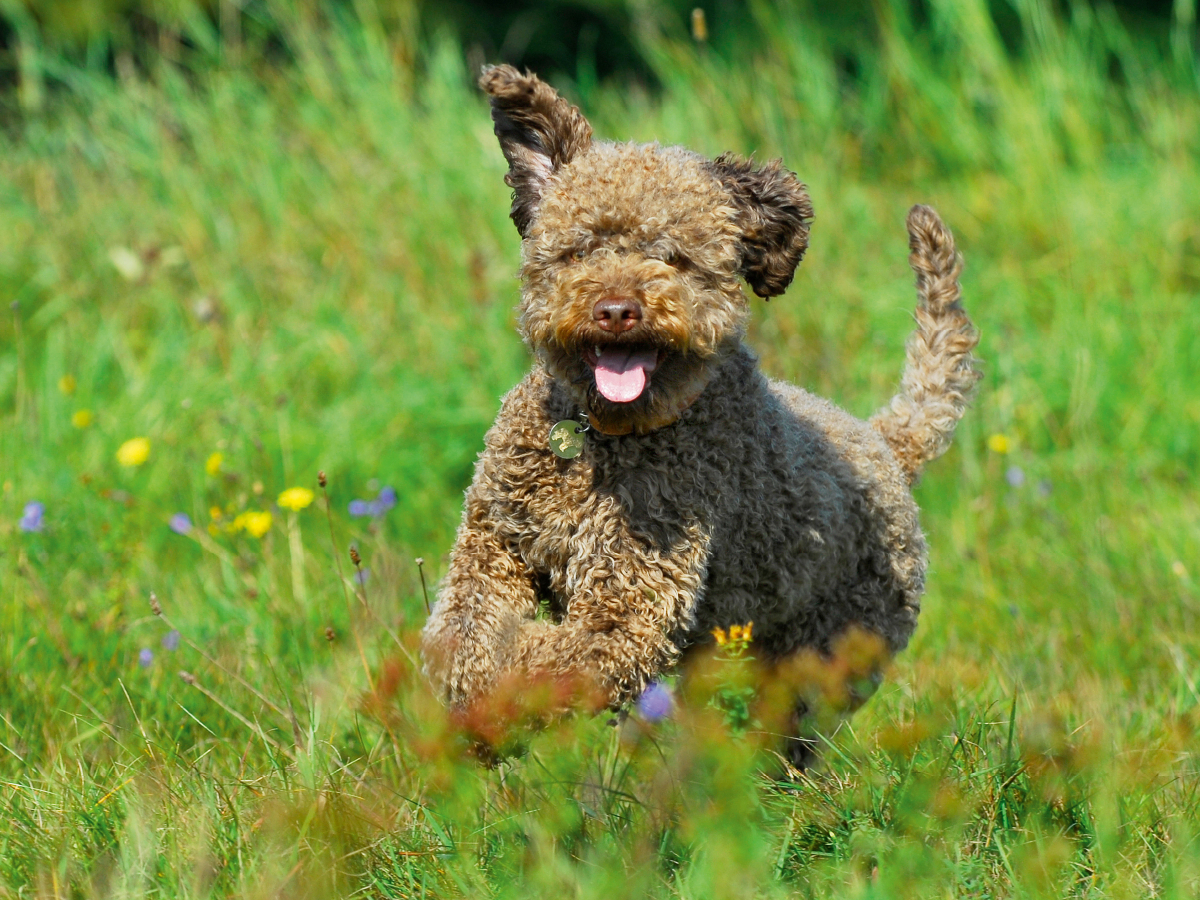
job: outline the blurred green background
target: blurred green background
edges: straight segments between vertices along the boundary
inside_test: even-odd
[[[1196,5],[893,0],[835,5],[762,0],[704,5],[652,2],[503,5],[302,2],[4,3],[0,7],[0,725],[0,896],[1194,897],[1199,889],[1197,729],[1200,722],[1200,111]],[[809,185],[816,213],[810,250],[787,295],[753,305],[749,339],[766,369],[867,416],[895,391],[915,301],[902,222],[912,202],[931,202],[955,232],[966,259],[964,299],[982,334],[983,383],[951,449],[916,489],[931,547],[929,588],[918,633],[873,701],[827,741],[824,767],[794,785],[777,782],[765,744],[725,722],[702,697],[662,724],[580,716],[530,737],[527,752],[493,770],[475,764],[423,684],[414,654],[428,590],[442,573],[482,435],[529,360],[514,331],[519,247],[486,103],[472,84],[480,65],[502,59],[534,67],[583,108],[600,136],[780,158]],[[740,696],[741,662],[722,658],[726,696]]]
[[[330,0],[75,0],[6,0],[0,8],[0,45],[5,57],[2,71],[9,85],[19,83],[26,55],[48,50],[94,69],[114,69],[120,59],[150,64],[162,54],[181,64],[206,65],[244,53],[276,59],[288,57],[287,33],[296,16],[340,22],[364,18],[376,22],[415,55],[415,46],[443,34],[454,35],[471,61],[508,62],[587,89],[598,80],[617,79],[658,86],[656,68],[645,47],[647,32],[659,27],[676,36],[690,29],[692,9],[704,12],[706,44],[721,54],[750,50],[763,37],[753,3],[719,0],[700,5],[684,0],[546,0],[532,3],[451,1],[425,4],[412,0]],[[823,4],[795,0],[780,8],[785,15],[798,17],[834,52],[838,66],[851,75],[862,66],[862,57],[876,52],[886,27],[886,7],[870,0]],[[1184,41],[1195,20],[1194,0],[1090,0],[1049,6],[1059,17],[1110,11],[1126,26],[1165,43],[1174,34]],[[1010,51],[1024,40],[1021,3],[993,0],[985,9]],[[912,0],[904,10],[918,27],[931,25],[936,3]]]

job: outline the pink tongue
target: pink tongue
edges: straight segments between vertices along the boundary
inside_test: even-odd
[[[600,351],[595,371],[597,388],[604,397],[612,402],[627,403],[637,399],[645,388],[647,374],[652,373],[657,363],[657,351],[652,348],[642,349],[607,347]]]

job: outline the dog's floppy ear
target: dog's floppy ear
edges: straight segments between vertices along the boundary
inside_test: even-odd
[[[711,163],[714,173],[730,193],[741,218],[743,252],[740,273],[758,296],[768,298],[783,293],[790,283],[808,245],[809,226],[814,214],[805,185],[777,159],[757,168],[751,161],[727,152]]]
[[[592,144],[592,128],[577,108],[571,105],[532,73],[522,74],[512,66],[500,65],[485,69],[478,84],[489,95],[496,134],[510,169],[504,181],[514,190],[510,215],[522,237],[526,236],[536,213],[542,191],[550,175]]]

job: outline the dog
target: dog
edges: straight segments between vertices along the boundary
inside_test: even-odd
[[[449,706],[460,711],[485,701],[504,679],[569,678],[588,682],[612,708],[634,699],[688,649],[712,643],[711,631],[752,621],[755,656],[778,668],[799,657],[828,656],[847,632],[872,635],[890,656],[905,647],[917,622],[928,554],[911,491],[925,464],[946,450],[979,374],[972,353],[978,334],[960,304],[960,258],[951,235],[931,208],[915,205],[906,221],[919,302],[900,390],[889,405],[864,422],[793,385],[765,378],[744,339],[750,304],[740,282],[765,299],[785,292],[807,248],[813,213],[806,187],[777,160],[760,166],[728,153],[712,161],[680,147],[595,141],[584,115],[534,75],[498,65],[481,75],[514,197],[510,214],[522,239],[520,332],[536,358],[531,372],[505,397],[475,470],[446,575],[421,639],[425,672]],[[808,701],[797,695],[790,755],[801,766],[812,754],[801,733]]]

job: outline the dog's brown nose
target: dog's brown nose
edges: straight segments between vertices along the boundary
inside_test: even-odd
[[[598,301],[595,305],[593,311],[593,319],[601,328],[615,334],[630,330],[642,320],[642,309],[636,301],[626,298],[608,298]]]

